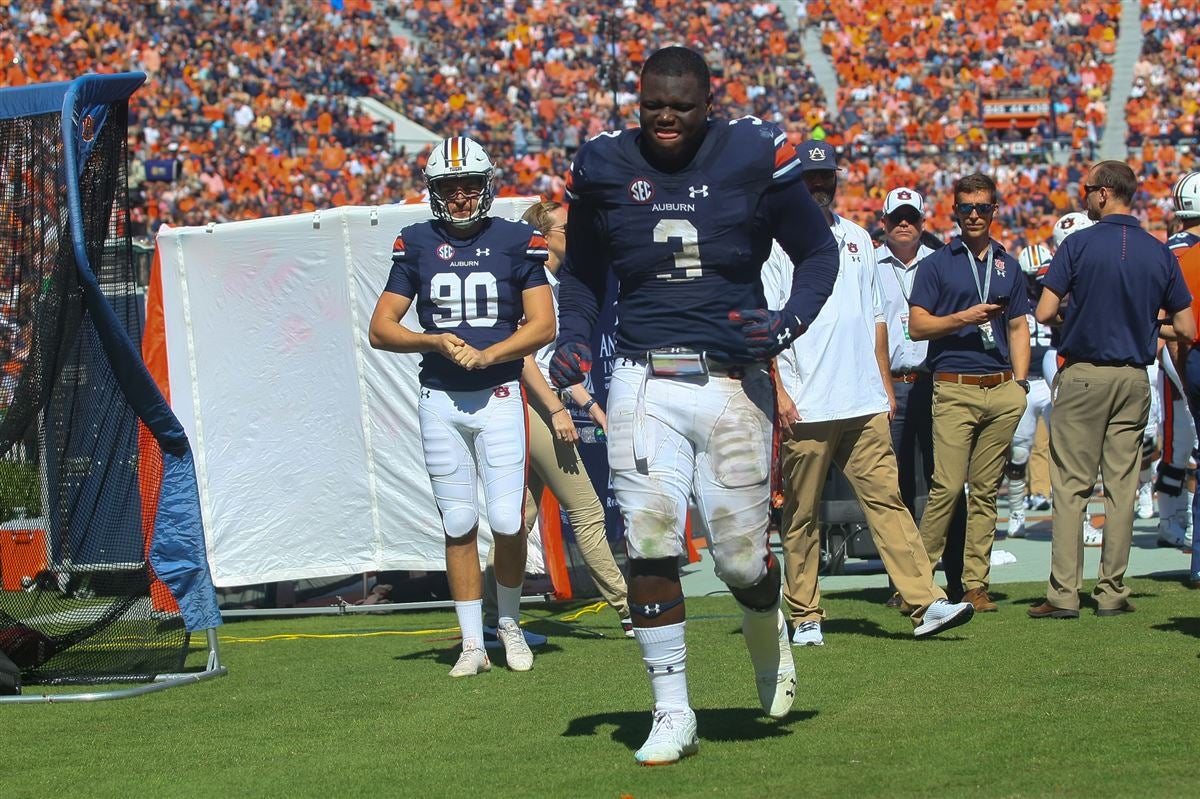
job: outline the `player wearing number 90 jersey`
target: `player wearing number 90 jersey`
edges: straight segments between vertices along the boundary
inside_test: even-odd
[[[416,299],[419,322],[426,333],[452,332],[480,351],[511,336],[523,314],[522,291],[539,286],[548,286],[544,266],[548,253],[543,235],[526,224],[497,218],[487,218],[478,233],[466,240],[449,236],[441,221],[427,221],[405,227],[395,241],[392,254],[393,265],[385,291]],[[519,378],[522,366],[521,358],[473,370],[466,369],[437,353],[426,353],[421,362],[420,385],[449,391],[493,388]]]
[[[463,650],[450,676],[471,676],[491,668],[484,649],[481,612],[482,580],[477,547],[477,482],[483,482],[490,526],[495,536],[495,567],[499,616],[498,636],[504,644],[509,669],[527,671],[534,660],[516,620],[526,557],[523,515],[527,456],[526,409],[519,379],[524,358],[553,339],[555,324],[552,296],[544,268],[548,252],[543,235],[526,224],[487,217],[492,198],[492,163],[480,146],[466,137],[452,137],[433,150],[425,171],[435,220],[407,226],[394,241],[392,270],[370,323],[370,340],[373,347],[397,352],[422,353],[418,413],[424,458],[445,533],[447,575],[462,631]],[[412,331],[401,322],[414,301],[422,332]]]

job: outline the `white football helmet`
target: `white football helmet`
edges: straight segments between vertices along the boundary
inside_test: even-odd
[[[1182,176],[1175,184],[1173,191],[1173,200],[1176,216],[1183,219],[1191,219],[1200,218],[1200,172],[1191,172]]]
[[[1056,248],[1061,246],[1063,241],[1070,235],[1095,224],[1084,212],[1072,212],[1063,216],[1055,223],[1052,236]]]
[[[1039,272],[1048,267],[1052,257],[1050,250],[1042,244],[1036,244],[1025,247],[1018,256],[1019,265],[1024,273],[1031,276],[1037,276]]]
[[[424,173],[428,188],[430,205],[436,218],[455,227],[468,227],[486,216],[494,199],[493,179],[494,166],[482,146],[468,137],[458,136],[447,138],[437,145],[429,157]],[[438,185],[447,178],[477,177],[481,182],[481,191],[476,209],[468,218],[452,218],[446,199]]]

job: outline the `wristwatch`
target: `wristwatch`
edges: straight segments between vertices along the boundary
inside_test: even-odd
[[[585,413],[589,412],[592,407],[597,404],[595,399],[591,398],[582,406],[581,410]]]
[[[1030,382],[1026,379],[1021,379],[1015,381],[1024,391],[1027,395],[1030,391]]]

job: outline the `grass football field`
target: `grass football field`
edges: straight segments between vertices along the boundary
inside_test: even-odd
[[[1185,796],[1194,792],[1195,723],[1200,707],[1200,594],[1171,579],[1131,579],[1136,614],[1098,619],[1087,606],[1079,621],[1028,620],[1024,609],[1041,599],[1044,583],[1000,586],[1000,613],[984,615],[943,637],[914,642],[906,619],[882,606],[883,590],[827,594],[826,646],[795,651],[801,686],[792,715],[778,722],[761,716],[734,603],[727,595],[688,599],[689,680],[701,736],[700,753],[673,767],[639,768],[632,755],[649,730],[649,689],[635,643],[621,637],[615,613],[579,611],[587,605],[535,606],[524,614],[531,627],[552,636],[529,674],[508,673],[498,653],[491,673],[458,681],[445,676],[458,652],[452,611],[237,621],[220,629],[229,677],[127,700],[102,703],[0,706],[0,797],[499,797],[992,797]],[[188,665],[202,665],[197,647]]]

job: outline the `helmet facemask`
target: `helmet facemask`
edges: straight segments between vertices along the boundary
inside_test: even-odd
[[[428,160],[424,173],[428,188],[431,208],[435,217],[447,224],[457,228],[468,228],[487,216],[494,198],[493,182],[494,168],[484,149],[476,142],[466,137],[450,137],[435,147]],[[461,202],[464,190],[468,197],[476,200],[476,206],[469,215],[455,218],[451,211],[451,204],[457,196]],[[456,184],[448,194],[448,187],[451,183]]]
[[[486,217],[494,199],[492,170],[482,173],[463,173],[431,179],[427,176],[430,204],[435,217],[449,225],[460,228],[467,228]],[[469,181],[475,183],[478,189],[475,210],[465,217],[454,217],[449,204],[466,190],[461,186]],[[451,194],[447,194],[444,188],[446,184],[456,184]]]

